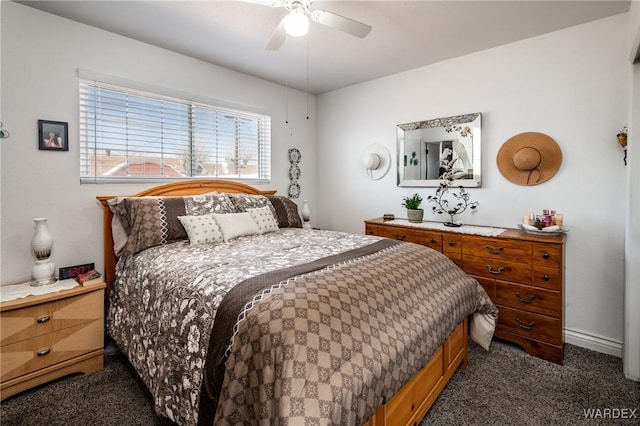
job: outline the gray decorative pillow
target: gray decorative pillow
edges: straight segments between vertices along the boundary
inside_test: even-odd
[[[276,212],[275,209],[266,196],[261,195],[231,193],[230,192],[229,196],[236,208],[238,212],[244,212],[251,208],[255,208],[267,206],[272,209],[273,216],[276,216]]]
[[[298,207],[296,203],[287,197],[273,195],[275,196],[267,196],[273,207],[276,213],[279,228],[302,228],[302,221],[298,211]]]
[[[126,236],[126,244],[122,244],[120,237],[118,242],[114,241],[114,247],[116,254],[120,254],[119,249],[126,254],[133,254],[153,246],[180,240],[186,240],[188,236],[178,217],[181,216],[217,213],[231,213],[237,211],[230,199],[224,194],[202,194],[204,195],[176,197],[126,197],[109,204],[114,216],[112,225],[119,223]]]
[[[184,204],[187,215],[198,215],[214,213],[235,213],[239,211],[226,193],[208,193],[206,194],[198,195],[196,196],[184,197]]]

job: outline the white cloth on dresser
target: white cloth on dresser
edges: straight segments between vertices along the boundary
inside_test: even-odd
[[[0,286],[0,301],[3,302],[9,301],[33,295],[39,295],[71,289],[79,285],[79,283],[74,279],[58,280],[55,283],[41,286],[31,286],[29,282],[18,284],[6,285]]]

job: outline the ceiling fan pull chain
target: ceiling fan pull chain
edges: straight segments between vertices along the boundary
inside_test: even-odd
[[[288,43],[288,39],[285,39],[285,45],[286,53],[285,57],[288,59],[284,62],[286,63],[285,78],[285,124],[288,124],[288,86],[289,66],[288,62],[289,54]]]
[[[307,99],[306,100],[306,110],[307,114],[306,115],[307,121],[309,118],[309,36],[307,36],[306,43],[306,95]]]

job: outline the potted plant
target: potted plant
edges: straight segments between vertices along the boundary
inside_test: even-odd
[[[421,196],[417,193],[416,193],[410,197],[404,197],[402,205],[407,209],[407,214],[409,222],[416,223],[422,222],[423,217],[424,213],[423,209],[419,208],[423,200]]]

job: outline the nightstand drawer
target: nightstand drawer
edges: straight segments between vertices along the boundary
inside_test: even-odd
[[[15,343],[20,341],[91,321],[103,318],[103,290],[89,293],[23,308],[4,311],[0,314],[0,345],[3,346]]]
[[[103,320],[101,318],[90,322],[66,328],[4,346],[0,348],[2,363],[0,367],[0,380],[3,382],[20,376],[98,349],[103,349]]]

